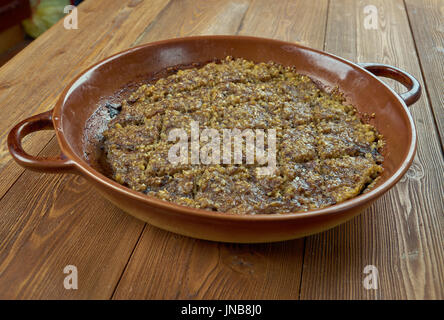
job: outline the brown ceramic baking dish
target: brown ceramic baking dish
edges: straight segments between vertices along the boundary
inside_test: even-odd
[[[331,228],[357,215],[397,183],[411,165],[416,149],[416,134],[415,127],[407,107],[419,99],[421,90],[418,81],[405,72],[390,66],[372,63],[359,65],[330,54],[287,42],[261,38],[234,36],[200,36],[161,41],[136,47],[110,57],[96,64],[77,76],[63,92],[53,110],[31,117],[17,124],[11,131],[8,138],[8,144],[11,155],[22,166],[28,169],[47,172],[80,174],[90,181],[105,198],[132,215],[157,227],[187,236],[218,241],[248,243],[279,241],[301,237]],[[257,62],[273,61],[280,64],[295,66],[297,71],[310,77],[327,88],[339,87],[348,102],[354,105],[361,114],[375,114],[369,121],[385,138],[383,173],[379,182],[372,190],[342,203],[325,208],[301,213],[254,215],[238,215],[195,209],[160,200],[129,189],[108,178],[93,163],[94,159],[87,158],[86,153],[90,139],[85,138],[86,124],[91,115],[106,101],[120,95],[138,81],[151,78],[172,66],[185,66],[224,58],[228,56],[240,57]],[[22,139],[31,132],[54,128],[61,151],[60,156],[55,158],[41,158],[26,154],[21,145]],[[408,92],[399,95],[381,81],[376,76],[388,77],[398,81],[407,87]]]

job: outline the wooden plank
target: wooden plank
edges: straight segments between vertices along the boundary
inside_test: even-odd
[[[147,225],[114,295],[115,299],[275,299],[298,299],[304,242],[303,239],[272,244],[256,245],[234,245],[196,240],[168,233]],[[317,1],[309,4],[291,1],[281,1],[271,4],[271,1],[259,0],[251,3],[240,27],[240,34],[278,38],[292,41],[297,40],[316,47],[322,47],[328,1]],[[167,26],[171,19],[161,17],[156,22],[160,26],[153,26],[153,30],[163,30],[162,36],[166,37],[198,34],[203,30],[214,30],[219,28],[205,26],[201,21],[214,21],[207,15],[215,15],[219,10],[210,9],[199,11],[195,8],[205,8],[197,4],[189,16],[182,17],[186,23],[181,23],[180,34],[176,33],[177,28],[168,31]],[[178,12],[184,7],[175,8],[175,3],[162,14],[166,17],[175,16],[167,10]],[[293,19],[301,13],[305,13],[303,19]],[[311,25],[307,22],[317,20],[316,25]],[[154,35],[146,34],[146,38],[153,39]],[[226,6],[227,2],[214,3]],[[238,17],[230,21],[242,21]],[[238,29],[232,26],[231,33]]]
[[[8,159],[1,169],[0,198],[9,189],[0,203],[0,298],[107,298],[111,295],[144,224],[127,216],[101,199],[81,178],[70,176],[52,176],[26,172],[13,184],[22,169],[8,167],[12,162]],[[307,238],[301,298],[442,298],[443,269],[442,230],[442,181],[443,163],[426,96],[411,109],[418,127],[418,156],[407,176],[390,192],[362,216],[349,223],[324,234]],[[299,294],[303,245],[303,241],[293,241],[277,244],[253,246],[220,244],[189,239],[147,226],[117,289],[115,298],[297,298]],[[151,5],[131,0],[107,15],[119,28],[107,34],[100,24],[92,22],[104,34],[96,34],[88,28],[91,38],[98,39],[93,47],[84,34],[76,45],[83,48],[73,53],[79,59],[63,65],[48,43],[57,48],[66,48],[51,38],[32,50],[29,57],[23,56],[29,48],[13,59],[18,65],[7,64],[9,78],[4,77],[0,68],[0,104],[12,87],[16,97],[33,97],[30,81],[16,90],[17,83],[4,81],[21,76],[11,71],[25,67],[23,74],[33,75],[34,65],[26,60],[43,63],[41,52],[47,53],[60,67],[69,68],[73,75],[63,69],[49,68],[55,80],[43,74],[42,78],[51,82],[41,93],[36,85],[33,90],[45,95],[13,106],[8,99],[7,112],[14,112],[17,105],[25,116],[47,109],[46,101],[54,102],[56,95],[48,98],[49,88],[61,89],[72,76],[99,56],[106,56],[122,44],[132,45],[156,38],[151,32],[167,30],[170,22],[165,17],[171,9],[181,16],[174,3],[159,10],[162,29],[154,19],[144,20]],[[411,36],[404,33],[407,19],[402,2],[342,3],[331,1],[326,50],[354,60],[392,63],[421,77],[413,49]],[[312,22],[325,21],[326,2],[301,3],[288,12],[292,2],[281,1],[268,8],[265,1],[253,1],[242,24],[241,10],[234,10],[236,17],[230,17],[229,10],[223,10],[221,21],[233,21],[239,25],[213,24],[211,17],[217,17],[217,11],[207,7],[203,12],[213,12],[208,15],[195,13],[195,22],[179,32],[172,30],[162,33],[162,37],[209,33],[232,33],[240,27],[240,33],[299,41],[313,47],[323,48],[323,33]],[[362,26],[364,5],[375,3],[382,17],[380,33],[370,34]],[[362,289],[363,267],[368,264],[375,264],[380,270],[380,289],[375,292]],[[63,288],[63,266],[73,264],[79,267],[79,291],[68,291]],[[36,153],[52,138],[40,132],[25,145]],[[85,2],[83,6],[86,14],[105,8]],[[56,153],[56,145],[52,140],[43,153]],[[59,38],[68,35],[56,29],[49,30]],[[5,127],[0,126],[2,134],[16,119],[11,118]],[[213,27],[203,24],[194,28],[201,18]],[[133,5],[146,6],[135,11],[131,9]],[[284,23],[277,17],[288,14]],[[314,6],[311,11],[304,12],[305,6]],[[71,54],[61,53],[65,59],[70,59]],[[34,76],[33,81],[44,83]],[[347,5],[355,9],[350,12]]]
[[[299,284],[301,265],[301,242],[294,241],[274,244],[254,245],[233,245],[192,239],[169,233],[147,225],[142,237],[119,284],[114,299],[208,299],[247,298],[268,299],[274,297],[296,299],[299,291]]]
[[[108,299],[112,294],[115,286],[143,229],[144,223],[124,213],[96,194],[92,187],[81,176],[69,175],[47,175],[26,171],[0,202],[0,278],[0,299]],[[68,265],[75,265],[78,271],[78,290],[66,290],[64,286],[64,268]],[[57,142],[53,139],[43,151],[43,155],[57,155]]]
[[[81,178],[68,175],[45,175],[29,172],[25,172],[12,161],[5,148],[5,141],[7,133],[14,123],[25,117],[49,109],[65,85],[78,73],[89,65],[111,54],[137,44],[139,36],[169,2],[165,0],[145,1],[130,0],[115,2],[86,1],[79,8],[79,30],[65,30],[61,21],[0,69],[0,102],[4,116],[0,120],[0,172],[2,179],[0,186],[1,243],[0,264],[0,298],[109,298],[141,233],[144,223],[130,217],[105,201]],[[65,290],[63,286],[63,267],[69,263],[79,267],[79,290]],[[38,153],[54,135],[50,132],[35,133],[25,141],[25,148],[32,153]],[[54,138],[44,152],[56,153],[57,145]]]
[[[22,50],[31,43],[32,39],[26,38],[23,39],[23,40],[15,45],[11,48],[7,50],[7,51],[0,54],[0,67],[13,58],[16,54]]]
[[[239,33],[241,35],[249,35],[274,38],[287,41],[296,42],[313,48],[322,49],[323,45],[328,4],[328,0],[308,1],[278,1],[254,0],[245,17]]]
[[[427,0],[419,2],[418,1],[406,0],[407,11],[409,19],[420,61],[427,89],[424,93],[428,94],[441,139],[441,144],[444,150],[444,0]]]
[[[149,42],[164,39],[195,35],[212,34],[235,34],[248,7],[250,0],[231,0],[227,1],[213,0],[185,0],[183,1],[175,1],[165,10],[162,13],[153,25],[144,32],[139,38],[140,42]]]
[[[78,30],[68,30],[64,29],[62,20],[28,46],[0,69],[0,104],[2,108],[3,115],[0,119],[0,174],[2,178],[0,185],[0,199],[24,170],[13,162],[7,150],[6,137],[11,128],[19,121],[34,114],[51,109],[64,87],[79,73],[92,64],[112,54],[137,44],[138,37],[169,2],[165,0],[142,1],[137,0],[127,0],[123,1],[86,1],[78,7]],[[27,140],[24,146],[36,155],[42,149],[53,135],[47,134],[39,134]]]
[[[330,231],[307,238],[302,280],[301,299],[440,299],[444,297],[443,217],[444,207],[442,193],[444,189],[442,175],[444,168],[440,147],[427,97],[425,94],[419,102],[410,108],[417,126],[418,138],[418,148],[417,155],[411,168],[403,179],[390,191],[359,217]],[[380,0],[358,1],[345,1],[331,0],[330,4],[326,40],[326,50],[338,55],[362,62],[378,62],[391,64],[410,72],[422,82],[422,77],[409,28],[406,12],[402,1],[384,1]],[[368,265],[377,266],[379,273],[379,290],[367,290],[363,287],[364,269]],[[368,5],[375,5],[378,11],[379,24],[377,30],[368,30],[364,28],[364,7]],[[402,91],[399,85],[396,89]]]

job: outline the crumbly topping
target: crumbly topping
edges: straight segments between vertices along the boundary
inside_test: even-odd
[[[292,67],[286,67],[273,63],[255,63],[246,60],[227,57],[224,61],[209,63],[200,68],[186,69],[152,83],[143,84],[127,100],[123,100],[118,114],[112,120],[103,135],[106,159],[112,170],[112,178],[121,184],[154,197],[188,206],[210,210],[243,214],[298,212],[328,206],[357,196],[381,174],[383,157],[380,153],[383,142],[382,137],[372,125],[362,123],[353,106],[345,104],[340,95],[323,91],[308,77],[297,73]],[[262,165],[256,161],[252,164],[190,164],[172,164],[168,159],[168,152],[175,142],[167,141],[170,130],[181,127],[190,135],[190,121],[198,121],[201,129],[212,128],[220,132],[224,129],[251,129],[276,130],[277,170],[274,175],[259,176],[256,169]]]

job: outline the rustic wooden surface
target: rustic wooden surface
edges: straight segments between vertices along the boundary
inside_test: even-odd
[[[177,1],[160,0],[86,1],[79,6],[79,30],[65,30],[60,22],[21,52],[0,69],[0,105],[2,109],[0,141],[0,299],[146,299],[200,299],[439,299],[444,299],[444,178],[443,142],[444,132],[444,0],[414,1],[392,0],[313,0],[303,1],[233,0],[225,1],[191,0]],[[414,163],[404,178],[381,199],[357,218],[329,231],[302,239],[273,244],[251,245],[224,244],[191,239],[163,231],[132,218],[103,199],[82,178],[71,175],[47,175],[25,171],[13,162],[6,149],[6,134],[17,121],[34,114],[51,109],[61,91],[74,76],[93,63],[109,55],[144,42],[198,34],[237,34],[262,36],[297,42],[359,62],[380,62],[395,65],[413,74],[423,85],[423,97],[411,109],[418,130],[418,150]],[[57,154],[57,143],[51,131],[31,135],[25,142],[26,149],[34,154]],[[365,265],[375,265],[379,271],[379,289],[367,291],[362,285]],[[79,273],[79,289],[65,290],[63,284],[65,265],[76,265]],[[378,11],[378,29],[364,28],[364,7],[373,4]],[[387,81],[399,91],[404,89],[391,81]]]

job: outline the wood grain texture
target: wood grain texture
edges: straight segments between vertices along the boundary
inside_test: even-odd
[[[0,54],[0,67],[10,60],[11,59],[33,41],[29,38],[25,38],[14,46],[6,51]]]
[[[434,122],[426,95],[420,101],[410,108],[418,130],[418,151],[412,167],[400,182],[380,200],[360,216],[347,223],[327,232],[307,238],[300,299],[442,299],[444,294],[443,233],[443,215],[444,211],[443,196],[443,179],[436,179],[444,173],[444,165],[440,150],[439,141],[434,129]],[[413,74],[422,82],[420,70],[408,24],[406,12],[402,1],[331,1],[326,37],[326,50],[358,62],[381,62],[397,66]],[[375,265],[379,272],[379,290],[366,290],[362,284],[365,276],[363,272],[365,265]],[[374,5],[378,9],[378,30],[368,30],[363,27],[365,5]],[[398,92],[404,90],[397,87]]]
[[[249,5],[249,0],[230,0],[226,1],[214,0],[182,0],[171,2],[167,9],[162,12],[153,24],[146,29],[144,33],[139,36],[140,42],[149,42],[164,39],[196,35],[235,34]]]
[[[241,27],[238,34],[266,37],[295,42],[318,49],[322,49],[323,45],[327,15],[328,0],[308,1],[279,1],[253,0]]]
[[[6,139],[8,132],[18,121],[35,114],[43,112],[52,108],[64,87],[78,74],[90,65],[112,54],[138,44],[137,38],[164,7],[168,4],[167,0],[142,1],[138,0],[120,1],[86,1],[79,6],[78,19],[79,30],[68,30],[64,29],[62,20],[36,40],[1,68],[0,77],[0,105],[4,114],[0,119],[0,175],[6,174],[6,178],[0,185],[0,199],[23,171],[20,167],[14,164],[7,150]],[[52,136],[47,134],[42,136],[39,134],[26,141],[25,146],[32,153],[39,153]]]
[[[232,245],[196,240],[168,233],[147,225],[114,295],[114,299],[270,299],[298,299],[304,243],[303,239],[281,243],[258,245]],[[269,1],[252,1],[240,26],[231,26],[242,34],[290,40],[297,39],[315,47],[322,47],[327,11],[327,1],[316,2],[308,11],[302,2],[280,1],[271,6]],[[195,16],[206,17],[214,11],[203,6],[195,5],[189,17],[183,17],[188,23],[182,24],[180,36],[208,30],[201,20],[212,22],[211,18],[197,20],[198,28],[191,22]],[[171,34],[166,33],[167,28],[153,26],[152,30],[164,30],[162,36],[167,37],[177,36],[176,29],[171,30]],[[173,16],[169,11],[178,12],[174,2],[162,15]],[[304,11],[304,19],[290,19]],[[315,15],[318,22],[315,27],[307,22],[315,20]],[[160,18],[155,23],[165,23],[166,19]],[[258,28],[262,21],[265,26]],[[151,39],[151,34],[145,36]]]
[[[265,299],[276,297],[287,299],[293,299],[298,296],[301,265],[302,242],[294,241],[273,244],[255,245],[233,245],[192,239],[169,233],[147,225],[142,237],[119,284],[114,299],[244,299],[248,298]]]
[[[145,224],[130,217],[104,200],[81,178],[73,176],[47,175],[26,172],[13,162],[6,149],[5,139],[10,128],[20,120],[33,114],[50,109],[63,89],[74,76],[93,63],[125,48],[138,44],[137,38],[169,2],[164,0],[144,1],[131,0],[106,2],[86,1],[79,8],[79,30],[65,30],[61,21],[0,69],[0,103],[4,117],[0,117],[0,176],[1,219],[0,298],[109,298],[112,293],[133,248]],[[65,290],[63,286],[63,267],[67,264],[77,264],[84,289],[76,291]],[[38,132],[23,142],[27,151],[38,155],[54,134],[50,132]],[[53,140],[48,147],[55,152],[57,143]],[[30,263],[23,267],[23,262],[31,259]]]
[[[408,13],[403,1],[368,0],[364,1],[314,0],[301,1],[231,0],[227,1],[155,0],[98,1],[86,0],[79,8],[79,30],[66,31],[60,22],[0,69],[0,104],[4,115],[0,119],[0,298],[113,299],[290,299],[347,298],[364,299],[443,298],[444,270],[443,229],[444,221],[443,180],[444,164],[435,122],[440,126],[442,96],[439,83],[441,56],[425,57],[438,38],[429,41],[423,37],[438,36],[440,18],[437,12],[432,13],[432,21],[422,21],[437,4],[441,8],[441,0],[427,1],[424,8],[416,2],[407,0]],[[146,42],[175,37],[204,34],[231,34],[235,33],[289,40],[334,53],[354,61],[390,63],[410,72],[426,85],[434,111],[434,120],[427,94],[411,108],[418,132],[418,153],[410,170],[394,188],[361,216],[330,231],[304,239],[264,245],[235,245],[196,240],[165,232],[132,218],[102,199],[83,178],[71,175],[47,175],[25,171],[12,161],[5,148],[6,133],[16,122],[30,115],[50,109],[63,89],[74,76],[93,63],[120,50]],[[52,132],[38,132],[25,140],[25,149],[34,154],[57,154],[57,144]],[[375,291],[363,289],[363,268],[371,263],[379,268],[379,289]],[[69,264],[76,265],[79,271],[79,290],[65,290],[63,286],[63,267]],[[366,30],[363,26],[364,6],[374,4],[378,10],[379,30]],[[404,90],[392,81],[387,81],[399,91]],[[419,62],[424,73],[424,83]],[[410,25],[416,38],[410,33]]]
[[[408,11],[408,15],[415,42],[419,57],[420,62],[427,87],[425,92],[429,95],[430,102],[441,138],[441,144],[444,151],[444,54],[444,0],[427,0],[419,2],[417,1],[405,0]]]
[[[0,202],[0,282],[0,299],[109,299],[143,228],[144,223],[126,214],[97,195],[93,189],[83,178],[73,175],[47,175],[26,171]],[[66,290],[63,284],[66,275],[63,271],[66,265],[73,265],[77,267],[79,277],[78,290]],[[53,138],[41,154],[47,156],[56,155],[58,151],[57,141]]]

